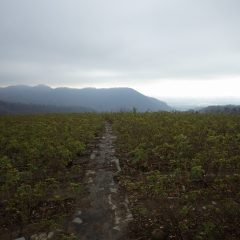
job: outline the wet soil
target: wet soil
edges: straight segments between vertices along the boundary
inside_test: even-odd
[[[121,169],[119,162],[115,155],[114,142],[117,138],[113,135],[111,125],[107,122],[105,126],[105,131],[97,146],[92,152],[90,156],[90,161],[87,167],[86,174],[84,182],[86,183],[88,192],[84,202],[88,202],[88,206],[80,206],[74,215],[70,225],[71,231],[74,231],[74,235],[79,239],[84,240],[112,240],[127,239],[128,231],[128,225],[132,220],[132,215],[128,207],[128,201],[127,197],[119,188],[118,184],[114,180],[116,176],[120,173]]]

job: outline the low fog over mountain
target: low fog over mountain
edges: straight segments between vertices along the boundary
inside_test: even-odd
[[[4,88],[0,88],[0,100],[7,102],[15,103],[30,104],[51,105],[65,107],[82,107],[96,111],[126,111],[131,110],[135,107],[139,111],[168,111],[172,109],[164,102],[154,98],[148,97],[130,88],[114,88],[104,89],[86,88],[82,89],[64,88],[58,88],[54,89],[44,85],[40,85],[33,87],[26,86],[22,85],[23,86],[12,86]]]

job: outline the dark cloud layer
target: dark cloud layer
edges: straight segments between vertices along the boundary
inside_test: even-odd
[[[128,84],[132,82],[141,84],[147,81],[161,81],[161,79],[200,79],[205,80],[211,78],[240,76],[240,0],[234,0],[96,0],[36,0],[0,0],[0,85],[23,84],[36,84],[43,83],[53,85],[66,85],[71,86],[92,85],[100,83],[114,85],[114,83]]]

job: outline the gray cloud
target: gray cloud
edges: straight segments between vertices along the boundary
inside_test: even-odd
[[[161,81],[161,79],[209,79],[209,77],[228,76],[240,76],[240,14],[240,0],[120,0],[50,0],[33,1],[29,0],[0,0],[0,85],[23,84],[36,84],[43,83],[51,85],[84,85],[102,82],[107,83],[126,83],[139,81],[139,83],[149,80]]]

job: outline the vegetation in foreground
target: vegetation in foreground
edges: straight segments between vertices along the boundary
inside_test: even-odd
[[[123,173],[120,179],[121,185],[127,190],[135,220],[132,226],[132,238],[137,239],[231,239],[239,239],[240,231],[240,116],[234,115],[223,115],[183,113],[147,113],[143,114],[133,113],[131,114],[116,114],[109,117],[114,124],[114,128],[118,138],[118,153],[121,159]]]
[[[9,116],[0,118],[0,232],[14,231],[16,226],[36,225],[50,228],[59,221],[59,216],[64,218],[71,212],[78,197],[81,197],[83,188],[82,179],[84,175],[84,162],[80,161],[88,152],[91,144],[97,135],[103,130],[104,120],[112,122],[114,130],[117,136],[117,152],[119,156],[123,171],[119,178],[121,187],[127,191],[134,220],[131,226],[131,239],[138,239],[234,239],[239,239],[240,229],[240,116],[234,115],[183,113],[134,113],[90,114],[56,114],[33,116]]]
[[[12,232],[27,225],[32,226],[41,231],[41,227],[46,228],[51,227],[60,221],[70,213],[77,199],[83,190],[82,179],[84,176],[84,169],[80,158],[85,155],[90,144],[103,128],[102,116],[95,114],[71,114],[65,115],[57,114],[55,115],[23,116],[1,117],[0,120],[0,232],[4,237],[4,232]]]

